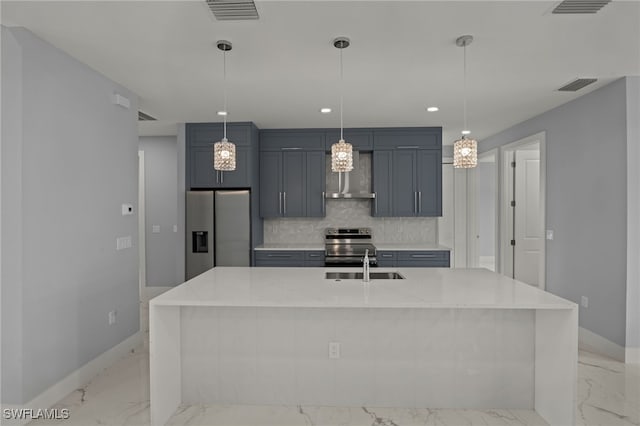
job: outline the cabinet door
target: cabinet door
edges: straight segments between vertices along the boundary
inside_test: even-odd
[[[415,185],[416,177],[416,164],[417,150],[410,150],[398,149],[393,151],[393,163],[392,208],[393,216],[400,217],[416,216],[418,210],[417,201],[417,193]]]
[[[325,175],[326,171],[325,166],[325,153],[321,151],[305,152],[306,158],[306,217],[325,217],[325,189],[326,184]]]
[[[442,164],[441,157],[442,155],[440,150],[422,150],[418,152],[418,168],[417,172],[418,178],[417,184],[418,198],[418,216],[442,216]]]
[[[251,178],[250,174],[251,166],[251,159],[249,147],[236,146],[236,170],[225,172],[219,172],[218,177],[219,183],[218,187],[231,188],[245,188],[251,186]]]
[[[202,146],[191,147],[189,151],[190,158],[189,159],[190,164],[189,177],[190,181],[189,184],[190,188],[215,188],[218,184],[219,176],[218,172],[214,170],[213,161],[213,145],[204,145]]]
[[[385,217],[392,216],[392,173],[393,151],[389,150],[378,150],[373,152],[373,165],[372,169],[373,189],[375,194],[375,198],[372,203],[372,216]]]
[[[379,267],[396,267],[396,253],[393,251],[383,251],[377,250],[377,262]]]
[[[373,134],[372,130],[362,129],[344,129],[343,133],[346,142],[350,143],[353,147],[353,150],[360,151],[373,151]],[[326,132],[326,151],[331,151],[331,146],[339,141],[340,137],[340,129],[333,129]]]
[[[283,159],[282,162],[282,215],[285,217],[304,217],[306,205],[305,191],[305,152],[295,151],[286,151],[281,154]]]
[[[282,197],[281,193],[282,159],[282,154],[279,152],[260,152],[260,214],[262,218],[278,217],[282,217]]]

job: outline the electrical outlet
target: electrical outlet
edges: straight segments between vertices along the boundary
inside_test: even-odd
[[[546,230],[546,239],[549,240],[553,240],[554,238],[554,231],[552,230]]]
[[[111,325],[115,324],[116,320],[116,312],[115,310],[108,312],[108,324]]]
[[[589,301],[588,297],[584,296],[582,296],[581,299],[581,304],[584,308],[588,308],[589,302]]]
[[[340,357],[340,343],[338,342],[329,342],[329,359],[339,359]]]

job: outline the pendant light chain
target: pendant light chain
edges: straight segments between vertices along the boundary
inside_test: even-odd
[[[343,55],[342,50],[344,49],[339,49],[340,55],[340,125],[341,131],[340,136],[340,140],[344,140],[343,133],[343,86],[344,88],[343,79]]]
[[[226,139],[227,135],[226,129],[227,115],[228,114],[227,107],[227,99],[226,76],[226,50],[224,50],[223,53],[223,109],[224,113],[223,118],[223,138]]]
[[[466,51],[466,42],[463,48],[463,131],[467,131],[467,99],[466,95],[467,91],[467,74]]]

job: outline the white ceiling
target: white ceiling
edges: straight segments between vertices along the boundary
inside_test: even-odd
[[[476,39],[467,49],[468,77],[468,126],[478,140],[553,108],[626,75],[640,75],[640,2],[615,0],[595,15],[553,15],[549,12],[558,2],[536,1],[387,1],[255,1],[261,18],[257,21],[217,22],[203,0],[186,1],[42,1],[1,1],[2,24],[24,27],[139,95],[141,110],[159,119],[159,123],[141,125],[141,134],[175,133],[175,122],[221,121],[215,112],[222,109],[222,53],[214,47],[216,39],[232,40],[233,50],[227,54],[229,121],[254,121],[260,128],[339,127],[339,52],[332,44],[333,37],[345,35],[352,39],[352,45],[344,51],[344,127],[393,126],[444,126],[444,143],[452,143],[462,129],[462,83],[463,49],[455,46],[456,37],[469,33]],[[576,93],[557,92],[557,88],[578,77],[597,77],[598,82]],[[334,113],[324,116],[317,111],[324,106],[333,107]],[[441,111],[428,114],[425,106],[438,105]]]

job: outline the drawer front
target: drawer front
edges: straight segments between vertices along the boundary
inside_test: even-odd
[[[416,261],[437,260],[441,260],[448,259],[448,251],[397,251],[397,261]]]
[[[376,254],[378,266],[381,267],[396,267],[396,252],[392,251],[382,251],[378,250]]]
[[[325,252],[322,250],[315,250],[311,251],[305,251],[305,262],[310,262],[314,263],[321,262],[323,266],[324,265],[325,257]]]
[[[298,260],[276,259],[272,260],[256,259],[255,266],[260,267],[304,267],[305,265],[303,260]]]
[[[398,128],[394,129],[374,129],[374,150],[383,149],[441,149],[442,144],[441,137],[442,128]]]
[[[305,251],[287,250],[280,250],[276,251],[268,250],[256,250],[255,255],[256,260],[277,261],[299,261],[303,262],[305,257]]]
[[[399,251],[397,254],[397,267],[450,267],[450,251]]]

